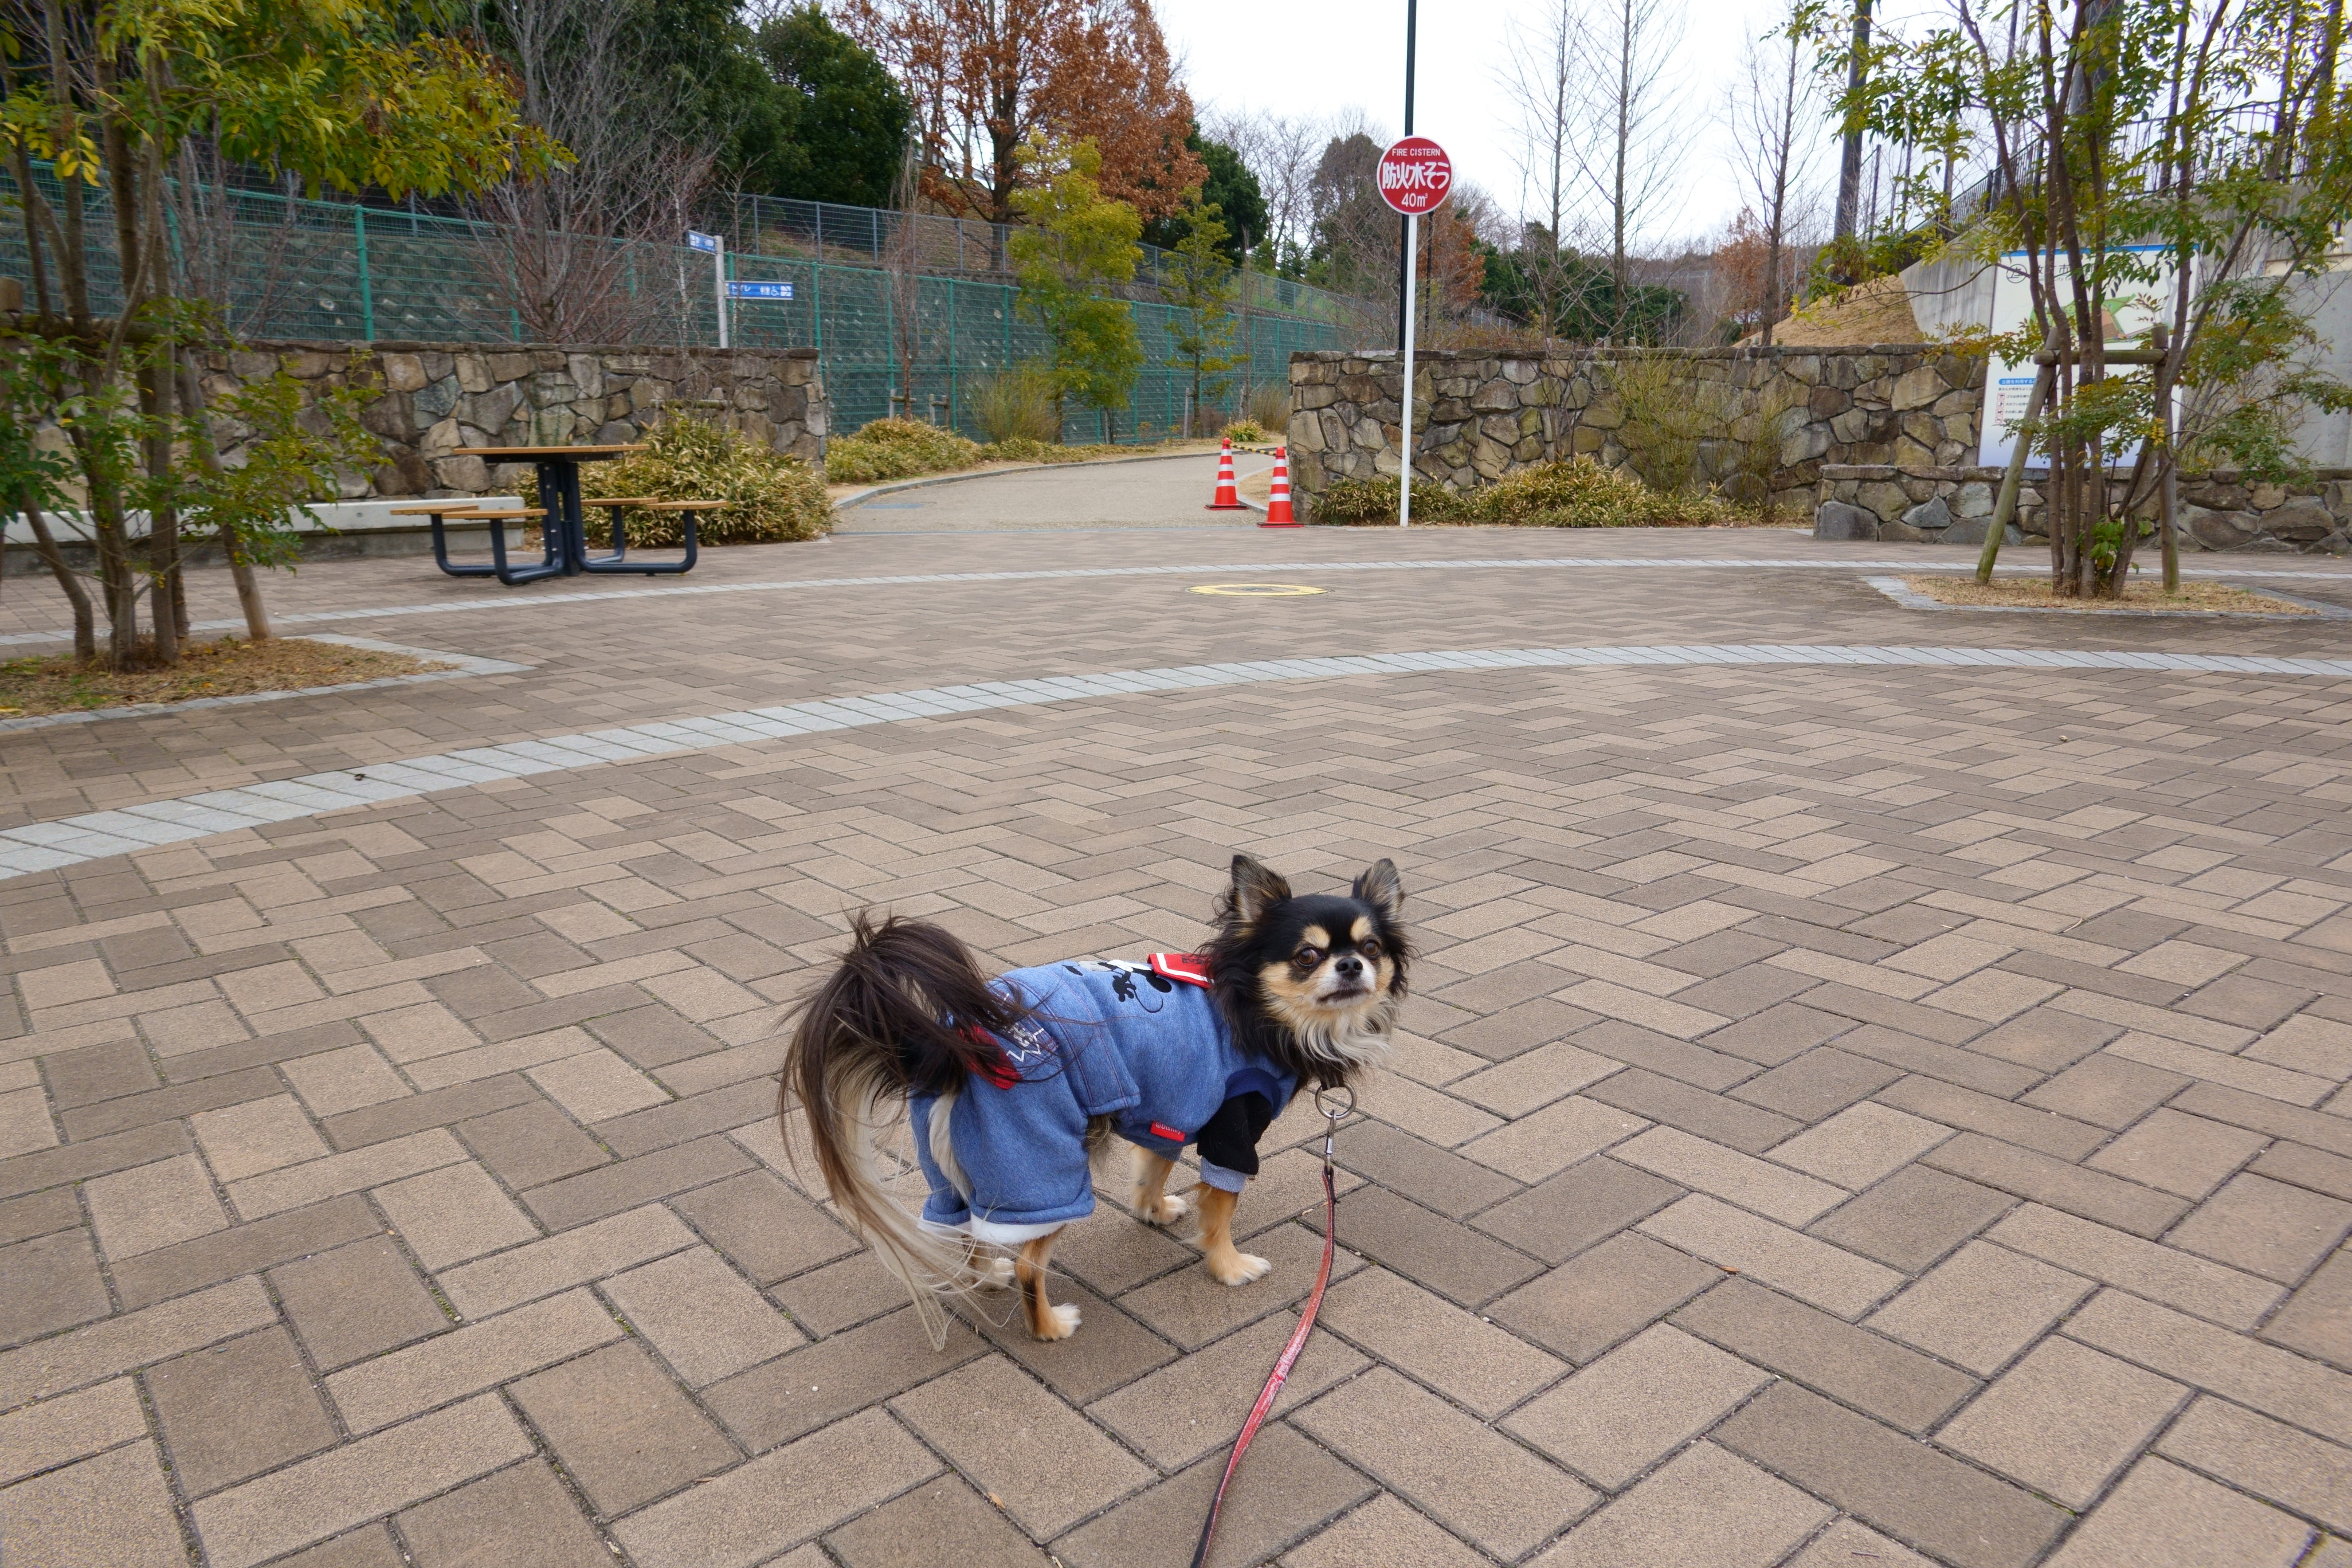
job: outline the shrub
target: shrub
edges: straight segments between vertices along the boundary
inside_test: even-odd
[[[1740,520],[1740,510],[1714,490],[1664,493],[1647,488],[1633,475],[1603,468],[1588,456],[1571,461],[1538,464],[1465,496],[1431,480],[1416,481],[1413,516],[1416,521],[1550,527],[1636,527],[1715,524]],[[1396,521],[1399,495],[1397,480],[1386,477],[1376,480],[1344,480],[1334,483],[1312,504],[1312,521],[1326,524],[1377,525]]]
[[[1588,456],[1571,461],[1536,464],[1474,493],[1467,501],[1477,521],[1508,525],[1559,527],[1630,527],[1707,524],[1735,521],[1739,515],[1738,509],[1713,490],[1664,492],[1648,487],[1635,475],[1604,468]]]
[[[646,449],[614,462],[581,465],[583,498],[630,496],[659,500],[711,500],[730,502],[724,509],[698,514],[698,540],[707,545],[808,540],[824,532],[832,511],[819,474],[799,459],[782,456],[731,429],[674,411],[646,435]],[[684,531],[679,514],[631,510],[622,514],[626,542],[635,548],[681,544]],[[606,511],[597,508],[587,519],[591,547],[597,547]],[[521,483],[526,505],[537,506],[535,475]]]
[[[968,412],[992,446],[1016,441],[1047,444],[1057,442],[1061,432],[1051,376],[1041,365],[1019,364],[975,378],[967,400]]]
[[[1372,525],[1396,522],[1400,498],[1399,481],[1393,477],[1365,480],[1340,480],[1333,483],[1311,503],[1311,521],[1322,524]],[[1414,519],[1433,521],[1469,521],[1469,499],[1435,481],[1417,480],[1414,486]]]
[[[851,437],[835,438],[828,444],[824,473],[828,483],[868,484],[969,468],[982,460],[979,445],[949,430],[908,419],[883,419],[868,423]]]
[[[1229,423],[1223,427],[1222,436],[1234,441],[1255,443],[1262,442],[1267,438],[1265,429],[1255,420],[1244,418]]]

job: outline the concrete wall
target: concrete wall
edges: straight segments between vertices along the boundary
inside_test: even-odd
[[[1983,361],[1924,343],[1825,349],[1584,350],[1549,355],[1439,352],[1416,355],[1414,416],[1417,476],[1467,490],[1533,464],[1586,454],[1612,468],[1626,465],[1625,413],[1613,386],[1612,365],[1634,359],[1664,363],[1720,413],[1719,433],[1699,443],[1702,469],[1719,478],[1738,471],[1740,442],[1753,438],[1760,412],[1785,410],[1774,490],[1811,494],[1822,463],[1954,464],[1974,457],[1983,381]],[[1294,482],[1311,498],[1339,479],[1395,476],[1401,469],[1402,363],[1394,352],[1294,353],[1288,439]]]

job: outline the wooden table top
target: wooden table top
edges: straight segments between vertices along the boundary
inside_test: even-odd
[[[633,444],[481,447],[462,447],[454,449],[454,454],[514,460],[558,458],[593,459],[646,450],[646,444]]]

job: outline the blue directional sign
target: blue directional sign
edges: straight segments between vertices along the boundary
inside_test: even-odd
[[[740,300],[790,300],[794,298],[794,285],[788,281],[734,281],[728,284],[730,298]]]
[[[701,252],[716,252],[719,245],[719,237],[696,231],[688,231],[687,241],[690,247]]]

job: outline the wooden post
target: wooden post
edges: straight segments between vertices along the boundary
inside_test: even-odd
[[[1990,584],[2004,533],[2015,510],[2032,437],[2021,429],[2016,437],[1980,553],[1976,575],[1980,584]],[[2029,426],[2039,416],[2050,394],[2054,380],[2057,339],[2054,332],[2045,342],[2045,348],[2037,357],[2038,367],[2022,423]]]
[[[2179,593],[2177,530],[2177,495],[2178,454],[2173,450],[2173,378],[2178,367],[2171,363],[2168,323],[2158,323],[2154,330],[2155,347],[2161,357],[2155,372],[2158,392],[2160,433],[2163,445],[2159,499],[2161,556],[2164,591],[2168,596]]]

